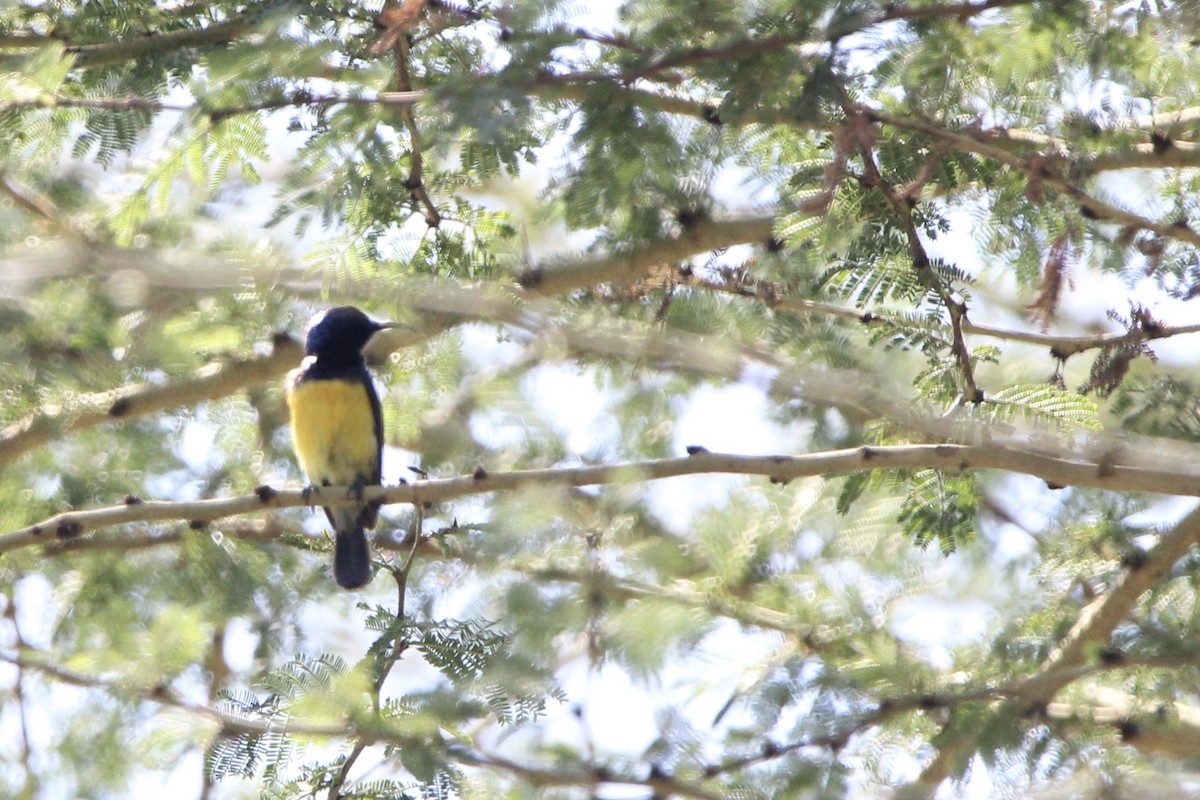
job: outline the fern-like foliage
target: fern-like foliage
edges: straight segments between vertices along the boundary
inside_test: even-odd
[[[330,653],[312,657],[301,654],[264,676],[259,685],[262,694],[251,691],[221,691],[218,708],[231,716],[270,722],[284,722],[288,717],[288,709],[291,704],[307,695],[329,691],[336,678],[346,672],[346,663],[339,657]],[[296,746],[293,739],[280,730],[263,733],[242,733],[218,738],[206,755],[205,770],[211,780],[217,781],[232,775],[247,777],[259,775],[270,785],[286,772]]]
[[[1019,384],[1005,388],[989,396],[980,410],[991,422],[1010,422],[1041,423],[1063,428],[1079,428],[1098,431],[1101,427],[1097,404],[1086,396],[1048,384]]]
[[[974,474],[951,474],[938,470],[920,470],[913,475],[897,517],[907,535],[919,546],[924,547],[935,541],[943,553],[948,554],[955,551],[960,545],[974,537],[977,509],[980,500]]]

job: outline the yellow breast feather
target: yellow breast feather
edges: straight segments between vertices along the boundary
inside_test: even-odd
[[[335,380],[317,380],[290,384],[287,396],[296,454],[311,484],[351,485],[360,477],[370,481],[378,468],[378,445],[375,435],[372,407],[365,386],[358,381]]]

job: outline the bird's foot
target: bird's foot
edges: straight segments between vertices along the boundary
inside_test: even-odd
[[[320,488],[313,484],[307,484],[302,490],[302,497],[307,505],[311,507],[313,504],[313,494],[319,494]]]
[[[350,486],[348,496],[352,496],[360,503],[364,501],[365,488],[368,484],[365,476],[359,475]]]

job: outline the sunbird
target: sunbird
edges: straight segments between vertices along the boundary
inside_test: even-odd
[[[375,528],[379,506],[362,502],[362,487],[380,484],[383,431],[381,404],[361,351],[378,331],[402,325],[374,320],[353,306],[340,306],[321,312],[310,321],[305,338],[305,356],[299,367],[288,373],[286,389],[295,453],[312,487],[336,485],[351,487],[361,501],[357,505],[323,508],[335,533],[333,572],[337,585],[351,590],[366,585],[372,577],[371,556],[364,529]]]

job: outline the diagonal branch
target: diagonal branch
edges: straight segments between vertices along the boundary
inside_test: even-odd
[[[134,384],[90,395],[66,408],[47,407],[0,430],[0,463],[7,463],[62,436],[99,425],[138,417],[225,396],[252,385],[278,379],[298,362],[303,353],[298,343],[284,334],[275,339],[271,354],[204,366],[190,378],[164,384]],[[682,234],[645,243],[622,253],[590,258],[564,259],[531,269],[521,277],[532,296],[544,296],[564,293],[603,281],[628,281],[663,263],[673,263],[699,253],[745,243],[765,243],[770,237],[773,216],[697,224]],[[423,320],[423,333],[409,335],[405,344],[428,338],[461,322],[462,314],[431,316]],[[436,285],[440,294],[452,293],[463,302],[476,302],[488,292],[486,287],[469,288],[441,282]],[[522,294],[513,286],[493,285],[493,292],[507,297],[509,308]],[[396,297],[403,303],[415,286],[406,284]],[[490,312],[499,307],[494,303],[486,307]]]
[[[111,43],[78,45],[67,44],[64,48],[64,53],[74,57],[73,67],[78,68],[88,68],[113,65],[187,48],[207,48],[229,43],[254,31],[263,18],[263,13],[246,15],[222,22],[214,23],[202,28],[191,28],[128,38]]]
[[[677,234],[643,244],[625,251],[597,258],[553,261],[532,267],[518,277],[521,286],[536,295],[545,296],[560,294],[599,283],[624,283],[642,276],[656,266],[676,263],[697,254],[743,244],[766,245],[772,241],[773,214],[758,217],[718,221],[699,222],[685,228]]]
[[[225,396],[247,386],[277,377],[296,364],[302,354],[300,346],[288,336],[277,337],[271,354],[205,366],[186,379],[163,385],[135,384],[88,396],[68,408],[48,407],[0,430],[0,463],[6,463],[34,449],[45,446],[65,435],[99,425],[152,414],[205,400]]]
[[[1015,697],[1007,702],[1021,712],[1043,712],[1057,693],[1087,667],[1093,652],[1101,649],[1118,625],[1127,618],[1142,595],[1163,580],[1173,566],[1200,541],[1200,507],[1196,507],[1160,539],[1158,544],[1137,559],[1133,559],[1113,588],[1084,608],[1071,629],[1035,674],[1021,681],[1014,691]],[[982,731],[977,726],[965,730],[952,719],[939,737],[946,742],[935,754],[916,782],[903,788],[897,795],[903,798],[930,797],[951,772],[953,766],[974,749]]]

